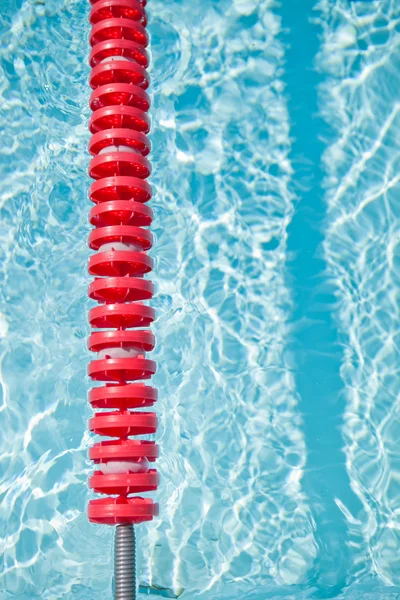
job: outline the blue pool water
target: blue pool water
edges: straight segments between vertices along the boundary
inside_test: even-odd
[[[217,600],[400,599],[400,499],[399,254],[400,0],[169,0],[149,0],[151,52],[155,233],[157,344],[161,460],[160,519],[138,529],[140,589],[143,595]],[[112,597],[112,528],[89,525],[86,517],[88,462],[87,350],[87,199],[88,3],[84,0],[2,0],[0,20],[0,358],[0,552],[0,599],[106,600]]]

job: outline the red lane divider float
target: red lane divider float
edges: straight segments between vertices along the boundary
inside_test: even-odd
[[[133,383],[135,384],[108,385],[103,387],[93,388],[89,393],[89,400],[93,408],[117,408],[123,410],[130,408],[139,408],[153,406],[157,400],[158,394],[156,389],[141,383]],[[129,450],[137,452],[139,446],[143,450],[144,447],[148,448],[150,444],[152,448],[156,448],[155,442],[135,440],[124,440],[108,441],[93,445],[89,452],[89,457],[93,460],[100,460],[102,457],[105,461],[113,459],[118,460],[128,460],[131,456],[123,453]],[[100,456],[97,452],[100,449],[108,449],[107,452],[111,448],[114,453],[112,456],[108,454]],[[154,461],[158,455],[158,451],[152,455]],[[144,456],[135,454],[133,458],[138,458]],[[146,453],[148,460],[151,460]]]
[[[147,156],[149,154],[151,147],[150,142],[146,136],[139,132],[129,129],[116,128],[114,129],[100,131],[91,137],[88,148],[91,155],[96,155],[105,148],[112,146],[124,146],[140,152],[143,156]]]
[[[119,201],[115,200],[98,204],[91,209],[89,217],[91,224],[97,227],[109,225],[125,225],[148,226],[152,223],[153,213],[150,207],[144,204],[136,202],[130,200],[126,201]]]
[[[142,111],[148,111],[150,107],[150,99],[146,92],[141,88],[133,84],[121,83],[112,83],[110,84],[100,85],[91,94],[89,102],[90,108],[94,111],[107,106],[123,105],[135,107]]]
[[[122,57],[136,61],[141,66],[146,69],[149,64],[149,59],[147,51],[139,44],[131,40],[119,39],[111,39],[98,43],[92,47],[89,58],[89,63],[92,68],[106,59],[113,57]]]
[[[133,175],[141,179],[149,177],[151,170],[150,164],[146,158],[133,152],[111,151],[98,155],[91,160],[89,167],[89,173],[90,177],[96,180],[115,175],[126,176]]]
[[[153,211],[145,203],[151,199],[152,191],[146,180],[152,170],[147,157],[152,147],[146,135],[151,127],[147,113],[150,107],[150,99],[146,91],[149,85],[147,43],[145,0],[91,0],[92,7],[89,18],[92,27],[90,35],[91,50],[89,60],[91,68],[89,83],[93,90],[89,102],[92,113],[89,123],[91,133],[89,175],[94,181],[90,187],[89,198],[94,203],[88,219],[93,227],[88,242],[93,253],[89,259],[89,273],[95,276],[89,287],[89,297],[99,304],[90,309],[88,319],[93,330],[88,341],[89,348],[97,357],[89,364],[88,373],[92,380],[104,383],[89,392],[89,402],[95,411],[108,408],[108,412],[95,412],[89,423],[90,430],[95,434],[112,438],[95,444],[90,448],[89,456],[96,466],[88,485],[95,493],[109,496],[90,501],[88,511],[91,522],[113,525],[148,521],[158,514],[158,506],[149,498],[142,498],[136,494],[156,490],[158,483],[157,471],[149,466],[158,457],[158,446],[152,441],[131,438],[137,436],[155,434],[158,420],[153,412],[142,412],[157,403],[157,390],[143,383],[154,375],[157,366],[146,355],[154,349],[155,339],[149,328],[155,319],[155,311],[145,303],[153,297],[153,284],[143,276],[152,270],[153,262],[146,252],[152,247],[153,237],[147,228],[153,221]]]
[[[153,285],[150,281],[140,278],[128,277],[110,277],[108,278],[99,278],[92,282],[89,287],[89,297],[99,302],[122,302],[122,303],[148,300],[152,298],[154,291]]]
[[[155,318],[155,311],[150,307],[136,302],[131,304],[109,304],[96,307],[91,309],[89,313],[89,322],[93,328],[107,328],[111,327],[118,328],[149,327]]]
[[[151,248],[152,244],[152,236],[151,232],[145,229],[133,226],[119,225],[115,226],[113,225],[92,230],[89,236],[89,247],[94,250],[98,250],[102,245],[117,242],[128,244],[130,243],[141,247],[141,250],[147,250]]]
[[[124,128],[131,129],[147,134],[150,129],[150,122],[148,117],[143,111],[131,106],[117,105],[119,106],[105,106],[93,112],[89,122],[89,129],[93,134],[99,131],[115,128]]]
[[[115,84],[122,83],[135,85],[146,90],[149,85],[149,81],[147,73],[145,69],[136,63],[121,57],[123,59],[117,62],[116,57],[111,57],[110,62],[103,62],[99,64],[92,69],[89,81],[90,86],[94,89],[106,84]]]
[[[104,202],[114,200],[133,200],[144,203],[150,200],[152,193],[151,186],[146,182],[138,178],[123,176],[117,176],[115,177],[105,177],[96,181],[90,186],[89,193],[90,199],[95,203]]]
[[[89,41],[92,47],[107,40],[118,39],[124,39],[132,41],[144,47],[148,46],[148,36],[144,27],[139,23],[126,18],[110,18],[99,22],[92,27]]]
[[[91,24],[95,24],[102,20],[114,18],[120,18],[122,17],[132,19],[135,21],[140,21],[143,26],[147,26],[147,20],[146,13],[141,3],[136,0],[119,0],[118,4],[111,0],[98,0],[93,7],[89,16],[89,20]]]

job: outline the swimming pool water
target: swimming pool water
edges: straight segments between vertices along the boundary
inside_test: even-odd
[[[149,0],[151,54],[155,235],[156,322],[160,431],[160,519],[138,528],[140,590],[143,596],[245,600],[334,598],[393,600],[400,597],[400,541],[399,282],[399,168],[400,0],[202,0]],[[87,315],[88,155],[88,2],[84,0],[2,0],[0,15],[0,305],[0,551],[0,599],[105,600],[112,597],[112,528],[88,525],[86,516],[89,436],[87,430]]]

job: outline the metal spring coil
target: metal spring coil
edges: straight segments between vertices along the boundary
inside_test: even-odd
[[[136,558],[135,535],[134,526],[127,524],[116,526],[114,559],[115,563],[115,581],[114,596],[115,600],[133,600],[136,596]]]

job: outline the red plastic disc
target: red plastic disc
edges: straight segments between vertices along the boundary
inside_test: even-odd
[[[89,152],[93,155],[97,155],[102,149],[112,145],[124,145],[138,150],[144,157],[150,152],[151,146],[150,142],[145,134],[129,129],[115,129],[100,131],[91,137],[89,144]]]
[[[89,313],[89,323],[94,328],[126,328],[149,327],[155,318],[155,311],[150,307],[139,303],[127,304],[110,304],[92,308]]]
[[[143,7],[145,7],[147,3],[147,0],[138,0],[138,2],[140,2]],[[92,5],[96,4],[96,3],[101,0],[90,0],[90,4]]]
[[[102,227],[91,231],[89,237],[89,247],[94,250],[98,250],[103,245],[107,243],[119,242],[135,244],[145,251],[150,249],[152,245],[152,235],[150,231],[132,226],[122,226],[119,225],[115,226]]]
[[[93,475],[89,478],[89,487],[97,493],[113,495],[127,495],[157,490],[159,479],[158,474],[156,470],[152,469],[145,473],[104,474],[99,471],[95,471]]]
[[[122,18],[113,18],[111,19],[103,20],[93,26],[91,32],[89,40],[91,45],[94,46],[97,44],[106,40],[115,39],[124,39],[131,40],[145,47],[148,45],[148,35],[144,27],[140,24],[130,19]]]
[[[147,226],[151,224],[153,217],[153,213],[150,207],[141,203],[122,200],[124,201],[116,201],[104,202],[96,205],[91,209],[89,217],[90,223],[97,227],[117,225],[124,225]]]
[[[134,347],[141,352],[151,352],[154,348],[155,342],[154,335],[148,330],[116,330],[114,331],[106,331],[94,332],[89,336],[88,343],[89,350],[93,352],[98,352],[112,348],[117,348]]]
[[[106,40],[95,45],[90,52],[89,61],[91,67],[94,67],[106,58],[113,56],[123,56],[134,60],[143,67],[147,69],[149,62],[148,54],[145,49],[140,45],[130,40],[116,39]]]
[[[90,97],[89,104],[92,111],[108,106],[123,105],[135,107],[142,111],[147,112],[150,107],[150,99],[147,93],[141,88],[137,86],[125,83],[111,83],[113,84],[102,85],[93,91]]]
[[[89,429],[96,434],[103,436],[114,437],[124,437],[140,435],[146,435],[155,433],[157,428],[157,417],[155,413],[146,412],[120,412],[117,411],[113,412],[98,413],[89,420]]]
[[[89,401],[93,408],[116,408],[123,409],[145,407],[151,406],[158,400],[158,393],[155,388],[139,383],[134,384],[116,385],[108,385],[91,389],[89,392]],[[127,458],[137,458],[145,456],[152,461],[158,456],[158,450],[154,442],[125,440],[120,440],[116,442],[103,442],[92,447],[89,451],[89,457],[93,460],[98,461],[112,458],[120,460]],[[128,444],[135,444],[134,448],[125,446]],[[139,444],[145,445],[145,447],[135,448]],[[109,452],[103,456],[102,451]],[[134,452],[147,452],[136,454]],[[150,450],[148,444],[152,445]],[[112,448],[109,444],[113,444]]]
[[[99,64],[91,70],[89,81],[90,86],[94,89],[98,88],[100,86],[118,83],[122,83],[134,85],[144,89],[147,89],[149,85],[149,81],[147,73],[145,69],[135,62],[132,62],[128,60],[112,60],[108,62],[103,62]]]
[[[108,251],[96,253],[89,258],[88,270],[90,275],[109,277],[121,277],[142,275],[152,270],[153,262],[151,258],[144,253],[131,251]]]
[[[91,184],[89,191],[89,197],[94,203],[105,202],[115,200],[132,200],[144,203],[151,199],[152,193],[152,187],[145,181],[137,178],[122,176],[114,176],[101,179]]]
[[[138,0],[142,5],[144,7],[146,6],[147,2],[147,0]],[[90,2],[92,5],[97,4],[95,3],[101,0],[99,0],[90,0]]]
[[[115,498],[103,498],[90,501],[88,507],[88,516],[91,523],[114,525],[125,523],[140,523],[146,521],[151,521],[154,517],[158,515],[158,504],[154,503],[151,499],[138,497],[128,498],[122,496]]]
[[[141,155],[132,152],[116,151],[110,151],[96,156],[90,161],[88,173],[90,177],[96,180],[107,177],[114,176],[121,176],[136,177],[144,179],[150,176],[151,170],[149,161]]]
[[[149,379],[156,373],[156,365],[154,361],[145,358],[137,357],[138,358],[118,359],[104,359],[91,361],[88,368],[88,374],[93,380],[100,381],[116,381],[120,383],[145,379]]]
[[[118,439],[116,440],[109,440],[100,442],[95,444],[89,448],[89,458],[97,464],[104,462],[117,461],[136,460],[146,458],[149,462],[153,462],[157,459],[159,454],[157,443],[150,441],[127,439]],[[133,384],[124,387],[132,387],[142,385],[142,387],[147,387],[142,384]],[[119,386],[110,386],[114,388]]]
[[[89,20],[91,24],[95,24],[102,20],[114,18],[126,18],[141,22],[143,26],[146,26],[147,22],[145,10],[141,4],[136,0],[99,0],[93,7],[89,16]]]
[[[106,129],[119,128],[135,129],[134,130],[144,133],[148,133],[150,129],[150,121],[146,113],[132,106],[127,106],[120,105],[116,106],[107,106],[94,111],[91,116],[89,122],[89,128],[92,134]]]
[[[90,298],[99,302],[127,302],[148,300],[152,298],[154,291],[154,285],[149,281],[141,278],[123,277],[111,277],[113,278],[97,279],[90,284],[88,293]]]

